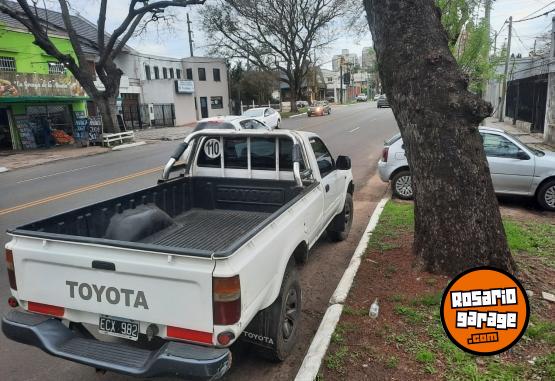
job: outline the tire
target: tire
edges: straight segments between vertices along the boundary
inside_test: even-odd
[[[274,362],[282,362],[287,358],[294,348],[298,338],[302,304],[302,295],[297,270],[295,266],[294,260],[290,260],[286,270],[279,295],[275,302],[271,306],[272,311],[269,324],[276,329],[276,344],[273,349],[263,348],[259,353],[265,358]]]
[[[393,176],[392,181],[391,179],[393,195],[397,198],[404,200],[409,200],[413,199],[413,191],[411,181],[411,176],[410,171],[406,170],[402,170]]]
[[[349,235],[352,226],[353,216],[353,201],[351,193],[347,193],[344,206],[343,211],[334,218],[331,223],[327,230],[328,236],[332,241],[337,242],[343,241],[347,239]]]
[[[537,199],[538,203],[542,209],[549,211],[555,211],[555,179],[549,180],[540,187],[537,192]]]
[[[278,120],[277,125],[276,123],[275,129],[279,129],[280,127],[280,122],[282,121]]]

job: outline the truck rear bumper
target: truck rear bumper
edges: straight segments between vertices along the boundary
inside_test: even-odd
[[[96,368],[134,376],[146,377],[167,376],[179,376],[192,379],[214,380],[222,377],[231,366],[231,352],[227,349],[216,349],[182,343],[170,342],[163,345],[160,349],[152,351],[144,349],[131,347],[124,344],[113,342],[106,342],[82,337],[65,326],[60,320],[46,316],[21,312],[14,310],[2,318],[2,330],[5,335],[12,340],[37,347],[52,355]]]

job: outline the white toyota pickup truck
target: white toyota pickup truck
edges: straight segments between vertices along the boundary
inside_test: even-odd
[[[332,240],[344,240],[350,232],[353,215],[352,195],[354,190],[350,159],[345,156],[333,157],[321,139],[313,133],[286,131],[248,131],[204,130],[190,135],[170,159],[158,184],[154,187],[71,211],[8,231],[12,239],[6,246],[7,269],[12,296],[9,301],[13,309],[2,319],[2,331],[12,340],[38,347],[49,354],[96,368],[136,376],[149,377],[170,375],[196,379],[218,379],[231,367],[230,347],[238,338],[255,344],[263,356],[275,360],[283,360],[293,348],[298,334],[302,294],[296,269],[297,264],[307,261],[309,250],[325,231]]]

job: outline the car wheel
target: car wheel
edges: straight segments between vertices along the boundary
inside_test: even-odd
[[[404,170],[397,173],[392,179],[392,184],[393,192],[394,196],[400,199],[405,200],[411,200],[413,197],[413,192],[411,176],[410,172],[408,170]]]
[[[259,351],[262,356],[272,361],[279,362],[284,361],[293,350],[297,341],[301,315],[302,299],[301,289],[297,271],[293,260],[289,262],[282,284],[279,296],[270,308],[272,309],[269,323],[275,331],[275,346],[271,349],[263,349]]]
[[[280,122],[282,121],[278,120],[276,125],[275,128],[275,129],[279,129],[280,127]]]
[[[555,179],[551,179],[553,180],[548,181],[539,188],[537,194],[537,200],[542,209],[550,211],[555,211]]]
[[[327,230],[328,236],[331,240],[337,242],[346,240],[348,237],[352,226],[353,216],[353,201],[351,193],[347,193],[346,197],[343,211],[333,219],[330,225]]]

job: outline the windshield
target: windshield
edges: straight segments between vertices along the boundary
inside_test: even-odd
[[[260,117],[264,115],[264,109],[249,109],[243,113],[244,116],[253,117]]]
[[[326,103],[324,102],[315,102],[313,106],[316,107],[322,107],[326,105]]]
[[[518,136],[515,135],[508,132],[506,132],[509,136],[519,143],[524,146],[533,153],[537,156],[541,157],[545,155],[545,152],[544,152],[533,147],[525,143],[521,140],[520,140]]]

